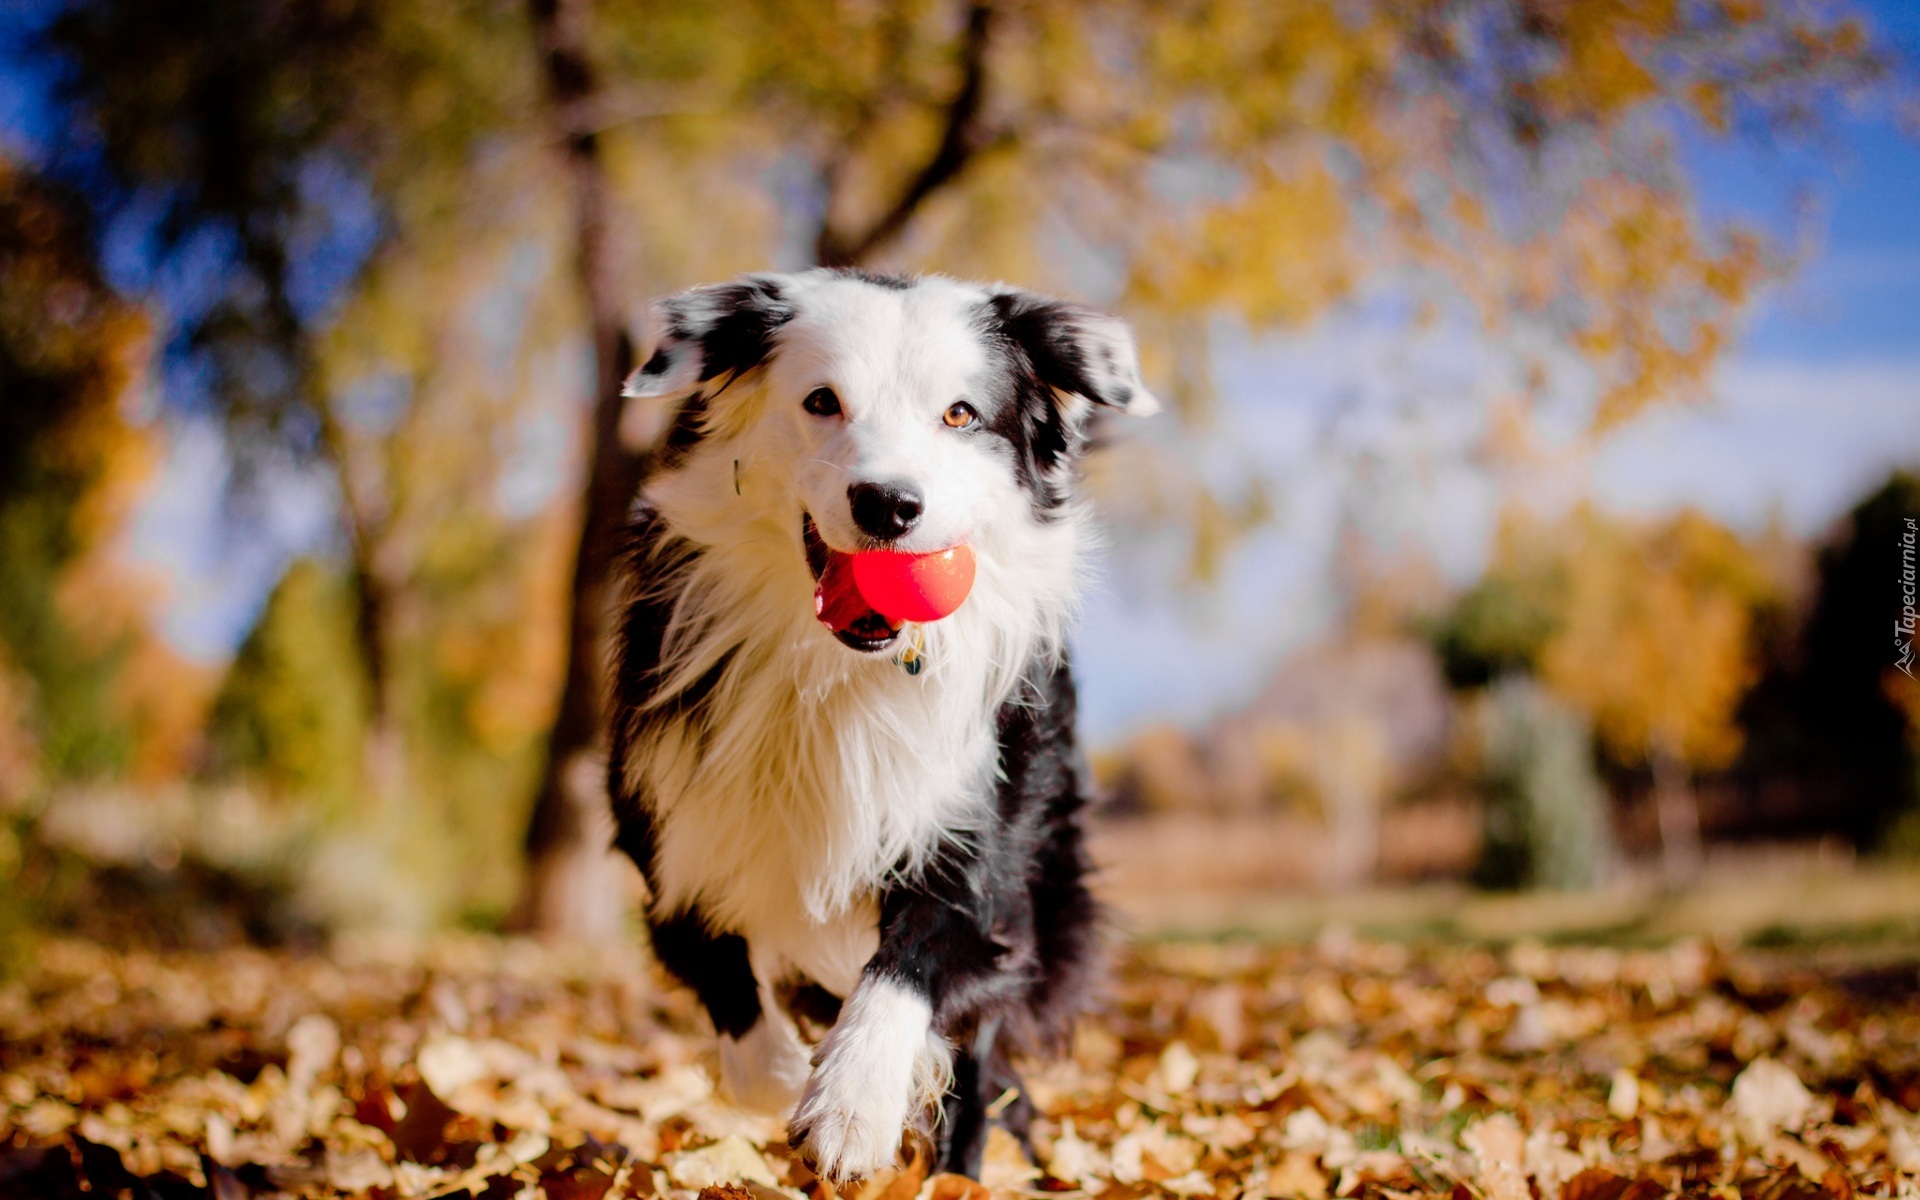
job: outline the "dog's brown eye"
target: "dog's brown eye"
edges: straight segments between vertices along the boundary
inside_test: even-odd
[[[837,396],[831,388],[821,387],[809,393],[803,402],[803,407],[808,413],[818,416],[831,416],[841,413],[841,405]]]
[[[978,414],[970,405],[964,402],[957,402],[946,410],[943,416],[943,423],[949,427],[958,429],[967,427],[974,423]]]

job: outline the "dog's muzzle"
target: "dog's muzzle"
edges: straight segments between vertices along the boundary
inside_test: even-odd
[[[815,604],[816,616],[847,647],[865,653],[873,653],[888,649],[898,638],[901,627],[876,611],[861,596],[854,582],[851,566],[852,556],[832,549],[822,539],[810,514],[802,513],[803,543],[809,569],[816,581]]]

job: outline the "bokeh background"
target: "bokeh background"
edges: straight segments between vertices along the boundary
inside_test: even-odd
[[[1088,475],[1110,542],[1076,642],[1087,745],[1106,797],[1096,842],[1120,921],[1143,932],[1310,931],[1328,923],[1440,933],[1920,939],[1920,688],[1912,678],[1911,531],[1920,511],[1920,168],[1914,87],[1920,11],[1900,0],[699,0],[14,0],[0,11],[0,944],[18,956],[47,931],[166,946],[318,942],[337,930],[516,929],[588,939],[627,936],[638,881],[607,853],[595,713],[611,532],[646,465],[612,437],[651,297],[746,270],[836,264],[1003,279],[1108,307],[1133,320],[1168,416],[1111,433]]]

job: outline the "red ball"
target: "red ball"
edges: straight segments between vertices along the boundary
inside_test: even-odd
[[[958,609],[970,592],[976,573],[975,558],[969,546],[962,544],[937,552],[918,554],[889,551],[868,551],[852,556],[853,578],[860,595],[881,615],[898,622],[927,622],[942,619]]]

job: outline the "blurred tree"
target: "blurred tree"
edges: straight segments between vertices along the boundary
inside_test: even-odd
[[[1813,602],[1802,626],[1779,646],[1740,714],[1748,745],[1741,773],[1775,787],[1790,786],[1807,794],[1826,827],[1839,829],[1865,850],[1887,846],[1898,829],[1902,846],[1920,830],[1920,747],[1916,745],[1900,700],[1911,697],[1898,670],[1894,626],[1900,618],[1903,538],[1908,520],[1920,520],[1920,474],[1895,472],[1851,510],[1818,556]]]
[[[317,562],[304,558],[285,573],[269,598],[263,614],[239,650],[213,706],[209,724],[209,767],[217,773],[237,772],[251,776],[272,793],[317,801],[337,809],[350,803],[359,782],[358,766],[368,709],[367,686],[353,649],[354,623],[351,595]]]
[[[1474,686],[1524,669],[1590,721],[1601,745],[1615,761],[1651,771],[1666,874],[1673,883],[1690,876],[1700,858],[1699,821],[1689,782],[1694,771],[1728,766],[1741,747],[1738,707],[1758,674],[1758,623],[1780,600],[1775,582],[1756,554],[1731,533],[1691,509],[1656,525],[1613,520],[1585,505],[1562,520],[1541,526],[1511,516],[1502,526],[1489,576],[1459,601],[1434,638],[1455,684]]]
[[[1502,524],[1494,554],[1495,569],[1466,593],[1431,628],[1431,636],[1450,686],[1460,690],[1487,686],[1503,676],[1534,670],[1547,642],[1558,631],[1567,583],[1564,573],[1553,564],[1517,561],[1512,542],[1517,526],[1510,521]]]
[[[1550,688],[1590,715],[1602,744],[1620,761],[1646,763],[1652,774],[1665,871],[1670,882],[1681,882],[1696,869],[1700,858],[1699,818],[1690,785],[1693,771],[1726,766],[1740,749],[1737,706],[1757,676],[1754,613],[1778,600],[1762,564],[1735,536],[1691,509],[1649,530],[1604,522],[1592,509],[1582,509],[1566,529],[1567,602],[1560,628],[1541,649],[1541,677]]]
[[[1480,754],[1486,786],[1483,846],[1472,878],[1479,886],[1497,888],[1543,887],[1566,890],[1591,888],[1602,883],[1616,856],[1606,794],[1595,765],[1592,733],[1585,720],[1529,676],[1512,672],[1492,683],[1479,710]]]
[[[352,564],[358,650],[371,686],[371,764],[384,791],[399,787],[388,615],[409,564],[386,549],[389,481],[356,445],[350,422],[320,378],[314,343],[373,253],[387,238],[439,219],[477,138],[499,134],[518,95],[492,40],[520,31],[483,7],[296,0],[292,3],[75,0],[47,27],[44,48],[67,66],[61,90],[69,118],[53,158],[61,170],[84,183],[94,204],[139,245],[141,267],[125,284],[158,290],[171,309],[170,349],[182,403],[211,402],[228,430],[246,481],[260,469],[319,460],[339,477],[340,523]]]
[[[92,230],[81,198],[0,156],[0,970],[5,968],[14,933],[45,916],[44,873],[34,870],[39,820],[54,784],[130,778],[142,784],[178,775],[194,754],[209,681],[168,649],[150,622],[150,586],[122,554],[127,520],[160,447],[153,427],[138,421],[150,343],[147,316],[107,287],[97,267]]]
[[[38,759],[37,771],[23,763],[15,778],[93,776],[128,769],[138,758],[139,730],[125,692],[127,659],[145,649],[144,616],[128,594],[128,576],[112,562],[110,544],[155,453],[149,437],[126,418],[132,393],[141,383],[148,350],[148,326],[143,314],[113,293],[100,278],[84,207],[77,196],[0,159],[0,664],[18,721],[28,730],[32,747],[15,746],[13,756]]]
[[[589,0],[529,0],[528,7],[545,82],[548,119],[554,139],[563,147],[573,211],[574,264],[592,342],[594,368],[585,481],[566,632],[566,668],[526,836],[527,878],[513,922],[517,927],[556,930],[589,940],[616,935],[624,909],[617,880],[608,873],[611,830],[604,812],[606,796],[590,751],[601,741],[604,645],[613,607],[612,574],[619,537],[641,477],[641,461],[619,439],[622,383],[635,364],[624,292],[611,243],[616,204],[595,121],[607,98],[590,48],[593,34]]]

